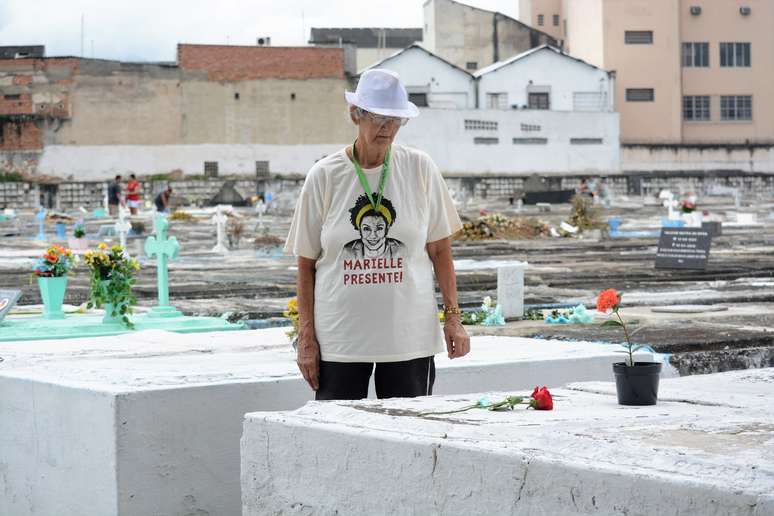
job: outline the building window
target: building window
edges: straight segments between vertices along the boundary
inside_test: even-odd
[[[650,102],[654,101],[654,89],[650,88],[626,88],[626,100],[634,102]]]
[[[603,143],[603,138],[570,138],[570,144],[577,145],[598,145]]]
[[[256,173],[256,177],[261,178],[269,177],[270,173],[269,165],[270,161],[255,161]]]
[[[683,57],[682,62],[684,67],[709,67],[709,44],[705,42],[683,42]]]
[[[531,109],[547,110],[550,109],[550,102],[549,93],[545,92],[530,92],[528,95],[528,108]]]
[[[208,161],[204,161],[204,173],[205,177],[218,177],[218,162]]]
[[[683,96],[683,119],[687,121],[710,121],[710,97],[705,95],[701,96]]]
[[[751,67],[751,43],[735,42],[720,42],[720,67]]]
[[[752,96],[748,95],[744,95],[740,96],[721,96],[721,120],[727,121],[740,120],[752,120]]]
[[[573,110],[576,111],[592,112],[605,110],[605,95],[601,92],[593,92],[573,92]]]
[[[477,70],[478,67],[477,62],[466,62],[466,69],[469,70]]]
[[[408,93],[409,101],[413,103],[419,107],[427,107],[428,105],[427,97],[427,93]]]
[[[541,131],[541,126],[536,124],[531,124],[521,123],[520,125],[521,131],[526,132],[537,132]]]
[[[548,139],[541,137],[515,137],[511,140],[513,144],[529,145],[543,145],[547,144]]]
[[[625,44],[653,44],[653,31],[625,31]]]
[[[553,25],[555,26],[559,26],[560,21],[560,17],[558,14],[554,14],[553,17]]]
[[[7,94],[5,95],[4,96],[4,100],[19,100],[21,99],[21,95],[19,94]]]
[[[498,122],[494,121],[480,120],[466,119],[464,122],[465,130],[475,130],[498,131]]]
[[[537,20],[538,18],[538,25],[540,26],[544,26],[544,16],[543,14],[539,14]]]
[[[507,93],[487,93],[487,105],[486,103],[488,109],[507,109]]]
[[[495,137],[474,137],[474,144],[493,145],[498,144],[499,142],[499,138]]]

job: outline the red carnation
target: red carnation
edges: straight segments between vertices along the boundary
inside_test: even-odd
[[[612,309],[615,310],[619,305],[621,296],[617,293],[615,289],[607,289],[600,293],[597,299],[597,303],[596,307],[597,311],[605,313]]]

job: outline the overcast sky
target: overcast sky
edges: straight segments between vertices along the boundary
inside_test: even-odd
[[[45,44],[47,56],[68,55],[81,55],[81,13],[84,17],[83,55],[87,57],[139,61],[175,61],[176,43],[195,43],[253,45],[257,36],[270,36],[273,45],[304,45],[308,41],[310,27],[423,27],[422,0],[221,0],[215,1],[173,0],[0,0],[0,45],[18,45]],[[469,0],[464,3],[518,17],[518,0]]]

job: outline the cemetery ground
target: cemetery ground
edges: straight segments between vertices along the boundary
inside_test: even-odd
[[[295,291],[295,262],[279,251],[290,221],[290,208],[272,207],[259,222],[252,208],[237,208],[228,225],[232,250],[218,253],[213,210],[181,209],[188,214],[171,217],[169,233],[180,241],[180,255],[169,264],[169,303],[187,315],[221,316],[259,330],[188,334],[176,338],[157,330],[92,339],[3,342],[0,328],[0,484],[7,496],[0,499],[0,513],[132,515],[223,514],[415,514],[770,514],[774,511],[770,390],[774,363],[774,199],[739,208],[730,197],[703,198],[701,208],[723,222],[722,235],[714,237],[706,270],[654,269],[657,235],[665,211],[655,200],[619,199],[601,218],[621,218],[620,237],[592,230],[577,236],[550,236],[570,215],[570,205],[514,208],[505,200],[473,200],[459,211],[470,221],[477,221],[481,210],[530,220],[518,239],[456,240],[453,245],[461,307],[475,310],[486,296],[497,296],[497,266],[526,261],[524,299],[526,311],[542,317],[509,320],[504,326],[467,326],[473,336],[471,356],[451,362],[439,355],[435,395],[425,399],[322,404],[304,404],[312,397],[297,372],[284,327],[282,313]],[[658,407],[621,410],[614,401],[610,363],[620,360],[621,331],[592,325],[551,325],[541,319],[551,311],[583,303],[591,309],[598,293],[609,287],[623,292],[623,316],[633,323],[633,340],[669,357]],[[33,239],[39,230],[33,213],[19,213],[17,219],[0,227],[0,244],[0,289],[23,290],[13,317],[40,312],[38,288],[29,281],[31,265],[47,244]],[[491,398],[530,391],[535,384],[549,384],[557,398],[553,412],[472,413],[420,419],[419,411],[453,409],[485,394]],[[142,262],[135,291],[140,314],[156,305],[156,263],[140,252],[153,224],[143,217],[146,232],[128,239],[127,250]],[[87,275],[80,268],[66,289],[66,312],[83,311],[89,288]],[[386,484],[378,483],[367,466],[386,458],[385,467],[410,473]],[[109,233],[113,219],[86,219],[87,234]],[[476,481],[464,486],[454,482],[458,469]],[[322,479],[317,489],[300,489]],[[631,497],[633,483],[642,489]]]
[[[722,235],[713,239],[706,270],[654,269],[657,237],[609,238],[597,231],[566,238],[543,235],[519,240],[457,240],[453,245],[460,302],[464,310],[478,307],[485,296],[497,297],[497,266],[512,261],[526,262],[524,302],[526,311],[573,306],[583,302],[590,308],[600,290],[614,288],[623,293],[624,316],[638,323],[632,340],[669,355],[672,363],[683,375],[752,367],[774,366],[774,223],[772,203],[737,209],[732,198],[715,197],[704,199],[702,209],[723,220]],[[250,328],[286,324],[281,315],[289,298],[295,295],[294,259],[281,256],[280,247],[289,227],[289,210],[268,211],[261,229],[251,208],[236,208],[242,237],[226,255],[212,252],[216,239],[211,213],[171,221],[169,233],[181,243],[180,257],[170,262],[170,303],[187,315],[225,316],[232,321],[245,321]],[[23,293],[17,312],[27,305],[41,303],[37,286],[29,281],[30,265],[46,244],[33,240],[37,226],[32,214],[20,214],[20,236],[3,236],[0,251],[0,288],[20,289]],[[469,326],[470,333],[613,342],[623,341],[622,331],[590,325],[548,325],[539,320],[510,321],[503,327]],[[460,210],[467,220],[477,220],[481,208],[510,217],[524,217],[556,227],[570,216],[570,205],[554,205],[549,213],[527,205],[517,212],[507,201],[478,201]],[[623,220],[622,230],[657,230],[666,211],[660,206],[634,199],[600,212],[602,220],[615,217]],[[146,232],[138,237],[129,236],[127,248],[143,265],[134,291],[138,298],[138,313],[153,305],[156,297],[156,264],[140,252],[153,224],[146,220]],[[88,275],[81,273],[70,279],[64,303],[75,306],[85,304],[89,293]],[[755,223],[736,223],[736,212],[756,213]],[[109,222],[87,221],[87,233],[95,234]],[[108,244],[119,239],[107,237]]]

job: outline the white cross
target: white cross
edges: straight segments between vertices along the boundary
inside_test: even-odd
[[[267,206],[265,202],[261,199],[259,199],[255,206],[255,210],[258,215],[258,222],[256,228],[259,229],[263,229],[263,217],[267,210]]]
[[[216,207],[216,214],[212,217],[212,222],[217,225],[217,242],[211,251],[219,253],[228,253],[228,247],[225,243],[225,227],[228,217],[223,213],[221,204]]]
[[[128,257],[128,250],[126,246],[126,239],[128,232],[131,228],[131,224],[126,218],[127,212],[123,207],[119,207],[119,217],[114,227],[119,236],[121,246],[124,250],[125,253]]]

